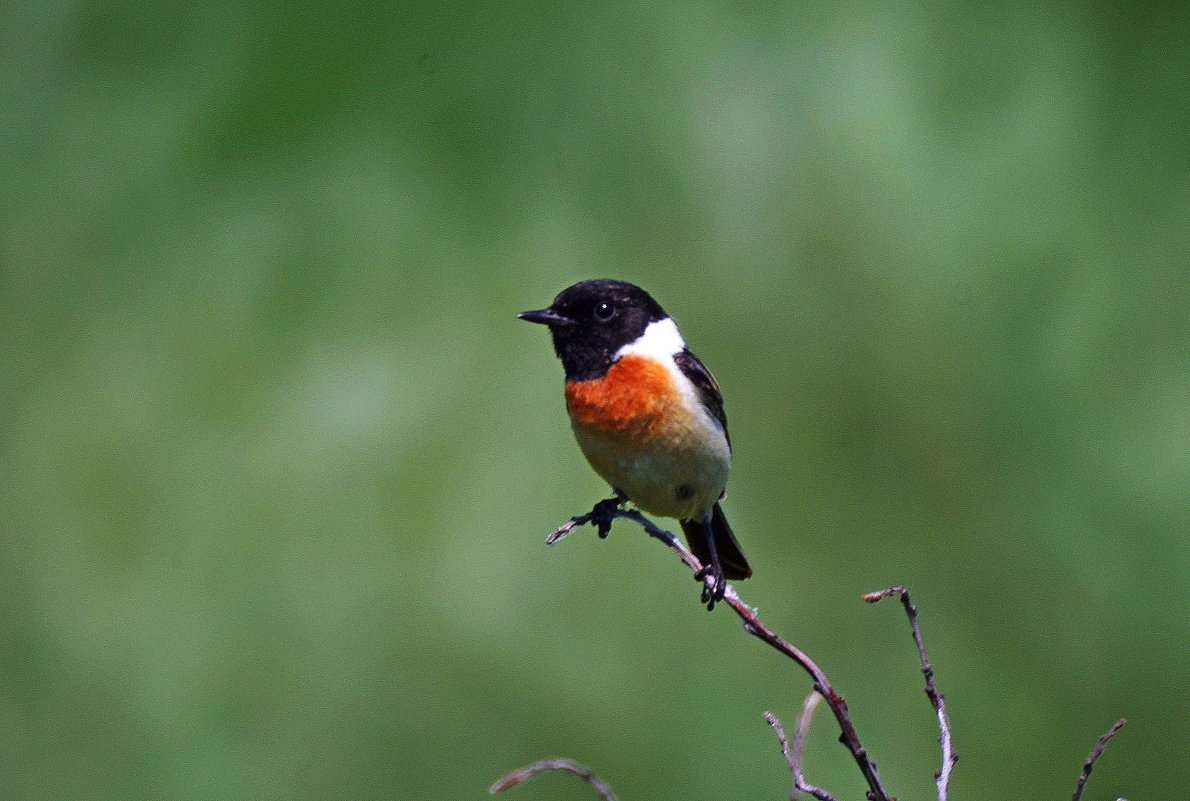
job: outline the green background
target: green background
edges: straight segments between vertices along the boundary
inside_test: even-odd
[[[1085,799],[1170,799],[1186,790],[1190,692],[1190,376],[1187,10],[1174,4],[765,3],[174,5],[5,2],[0,11],[0,797],[7,799],[479,799],[500,773],[544,756],[566,755],[595,767],[624,800],[788,797],[788,773],[762,711],[792,721],[809,684],[793,666],[744,634],[727,610],[701,611],[691,577],[664,549],[624,522],[602,543],[587,529],[550,550],[544,535],[605,492],[574,447],[561,401],[561,372],[544,331],[514,319],[581,277],[620,276],[652,290],[723,385],[737,455],[726,509],[757,571],[739,590],[769,624],[814,655],[843,693],[891,791],[905,800],[931,797],[937,734],[901,608],[861,604],[860,593],[900,582],[913,588],[961,753],[953,798],[1067,798],[1093,739],[1121,715],[1130,722],[1102,757]],[[807,777],[844,799],[862,798],[862,783],[822,709],[808,745]],[[507,793],[523,800],[592,798],[574,779],[549,775]]]

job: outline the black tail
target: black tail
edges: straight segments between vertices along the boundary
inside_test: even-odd
[[[719,503],[712,508],[712,533],[718,555],[726,577],[730,579],[746,579],[752,575],[752,570],[727,521]],[[691,551],[704,565],[709,565],[711,557],[701,520],[682,520],[680,522]]]

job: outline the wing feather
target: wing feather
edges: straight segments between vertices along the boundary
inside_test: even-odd
[[[673,357],[680,370],[694,385],[703,406],[721,425],[729,447],[731,446],[723,400],[719,387],[714,377],[702,362],[688,349],[684,349]]]

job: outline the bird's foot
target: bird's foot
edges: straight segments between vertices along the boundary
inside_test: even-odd
[[[724,598],[727,584],[726,577],[721,568],[717,569],[715,565],[709,565],[702,568],[694,574],[695,581],[700,581],[704,584],[701,596],[701,602],[707,606],[708,611],[712,611],[716,603]]]
[[[620,505],[626,502],[626,497],[618,493],[615,497],[606,499],[597,503],[590,512],[573,517],[553,532],[546,540],[547,544],[554,545],[576,528],[589,523],[596,526],[600,538],[606,538],[609,534],[612,523],[617,515]]]
[[[620,505],[626,500],[621,496],[617,496],[600,501],[593,508],[590,514],[590,522],[597,527],[598,535],[603,540],[609,535],[612,524]]]

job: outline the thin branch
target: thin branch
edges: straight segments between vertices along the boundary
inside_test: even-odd
[[[1126,724],[1126,719],[1120,718],[1109,730],[1099,737],[1084,764],[1079,776],[1071,801],[1079,801],[1086,783],[1097,761],[1101,755],[1107,743]]]
[[[837,801],[828,791],[806,782],[800,764],[804,749],[806,735],[813,712],[822,696],[813,691],[803,704],[792,745],[789,744],[780,721],[770,712],[765,712],[763,716],[776,733],[783,754],[790,767],[792,779],[791,801],[797,801],[800,793],[805,792],[822,801]]]
[[[494,795],[520,783],[541,772],[556,771],[571,773],[589,783],[602,801],[617,801],[611,789],[588,768],[568,759],[554,758],[539,761],[508,774],[495,782],[489,789],[489,793]]]
[[[760,639],[798,664],[812,679],[812,688],[826,700],[840,727],[840,742],[848,749],[861,772],[869,788],[867,795],[868,801],[892,801],[881,781],[875,762],[871,760],[861,743],[850,716],[845,698],[837,693],[823,672],[809,656],[764,625],[753,610],[742,601],[732,585],[728,584],[723,599],[742,620],[746,632]],[[698,573],[704,567],[677,539],[673,534],[659,527],[637,510],[616,508],[613,517],[631,520],[641,525],[649,535],[662,541],[694,572]],[[575,528],[593,521],[595,517],[594,512],[574,517],[547,538],[547,544],[554,544]]]
[[[904,607],[911,626],[912,635],[919,654],[921,669],[925,679],[925,691],[937,716],[940,733],[940,742],[942,754],[942,765],[940,770],[934,773],[936,783],[937,801],[947,801],[948,787],[952,770],[959,757],[953,750],[951,733],[943,695],[938,690],[935,684],[934,672],[929,661],[918,621],[916,606],[911,603],[908,589],[900,585],[882,590],[865,594],[862,599],[868,603],[875,603],[890,596],[898,595]]]
[[[822,700],[822,696],[812,691],[804,700],[797,719],[794,736],[791,746],[791,753],[799,768],[803,761],[809,730],[813,715],[819,704]]]

